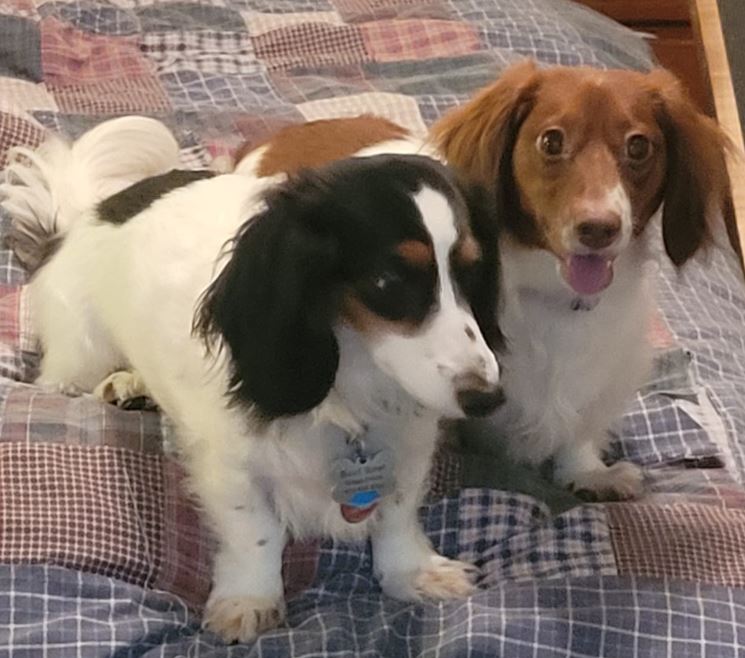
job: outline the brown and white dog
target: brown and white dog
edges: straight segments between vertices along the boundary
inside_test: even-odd
[[[648,225],[660,208],[665,251],[676,267],[684,264],[711,236],[710,228],[729,191],[724,155],[729,142],[716,123],[696,110],[672,75],[660,69],[647,73],[562,67],[541,69],[526,61],[510,68],[495,82],[434,126],[428,139],[418,140],[385,119],[370,117],[324,121],[284,129],[259,148],[237,155],[237,170],[265,176],[295,170],[345,156],[389,152],[418,152],[438,156],[495,193],[504,237],[500,246],[504,264],[502,325],[509,350],[502,361],[506,403],[485,425],[471,427],[471,441],[488,450],[499,435],[515,458],[535,465],[553,457],[555,481],[599,498],[630,497],[642,491],[641,470],[626,461],[607,466],[602,459],[612,425],[646,377],[652,355],[646,336],[652,310],[652,297],[645,265],[650,259]]]

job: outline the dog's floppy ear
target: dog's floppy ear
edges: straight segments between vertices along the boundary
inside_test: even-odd
[[[531,102],[540,83],[540,73],[532,60],[526,60],[510,67],[491,85],[482,90],[470,101],[446,115],[432,127],[432,134],[436,144],[448,163],[461,171],[469,180],[479,182],[491,189],[503,174],[502,168],[511,153],[519,126],[529,110]]]
[[[665,249],[672,262],[677,266],[684,264],[710,237],[710,222],[724,206],[729,192],[729,180],[725,162],[726,152],[734,147],[715,121],[699,112],[682,88],[675,75],[659,68],[647,75],[655,103],[659,122],[665,137],[667,153],[667,166],[662,223]]]
[[[487,193],[483,186],[459,181],[459,186],[465,198],[469,213],[471,230],[481,249],[481,258],[477,263],[469,296],[471,309],[485,339],[490,348],[495,351],[501,351],[506,344],[498,322],[500,310],[499,305],[501,287],[501,270],[498,241],[499,235],[495,197]]]
[[[323,228],[324,180],[312,174],[301,174],[266,197],[266,210],[245,225],[234,240],[225,267],[203,296],[195,318],[195,332],[211,344],[217,343],[229,348],[232,402],[249,405],[259,417],[267,420],[300,413],[313,408],[325,398],[334,382],[340,354],[332,326],[338,309],[337,276],[338,246],[333,236]]]

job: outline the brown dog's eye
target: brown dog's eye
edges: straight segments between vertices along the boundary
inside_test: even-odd
[[[564,136],[563,131],[557,128],[553,128],[545,131],[540,137],[539,142],[540,150],[546,155],[553,157],[559,156],[563,153],[564,143]]]
[[[651,151],[651,144],[649,140],[646,136],[639,134],[629,136],[626,143],[626,153],[629,159],[639,162],[646,160]]]

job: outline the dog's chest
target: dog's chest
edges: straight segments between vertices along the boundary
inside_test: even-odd
[[[650,315],[650,304],[643,285],[634,284],[603,299],[590,310],[575,309],[569,303],[553,305],[536,296],[516,296],[507,301],[503,318],[503,328],[508,341],[508,351],[503,360],[503,378],[507,402],[497,418],[513,432],[537,438],[529,448],[545,457],[561,442],[574,436],[585,419],[595,414],[597,406],[609,404],[605,399],[627,373],[640,371],[648,357],[646,333]]]
[[[393,495],[417,454],[414,444],[422,432],[406,433],[399,417],[391,417],[375,423],[374,430],[352,440],[343,430],[323,423],[310,422],[290,428],[280,437],[259,443],[251,453],[249,466],[270,500],[278,516],[295,536],[324,535],[350,540],[360,540],[367,536],[370,524],[376,520],[375,512],[359,522],[350,523],[343,514],[341,497],[353,498],[356,493],[368,495],[369,491],[377,491],[381,503],[386,496]],[[436,426],[432,424],[430,436],[434,439]],[[360,460],[368,463],[360,468]]]

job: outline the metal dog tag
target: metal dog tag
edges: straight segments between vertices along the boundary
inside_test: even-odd
[[[395,488],[394,455],[388,446],[387,428],[377,428],[353,437],[336,427],[330,427],[327,433],[328,476],[331,486],[333,500],[340,504],[343,516],[350,522],[357,522],[372,511],[381,498],[392,493]]]
[[[372,454],[361,450],[353,456],[345,456],[338,459],[333,463],[331,477],[333,485],[332,495],[334,500],[341,504],[356,507],[367,507],[393,491],[395,486],[393,471],[392,453],[388,450],[382,449]]]

